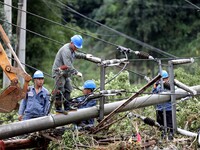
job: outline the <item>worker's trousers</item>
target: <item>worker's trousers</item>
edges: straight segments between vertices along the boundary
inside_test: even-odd
[[[60,111],[58,110],[62,110],[62,103],[63,105],[65,110],[68,110],[70,107],[70,94],[72,90],[72,88],[71,84],[70,79],[63,76],[62,76],[58,78],[55,79],[57,79],[56,82],[57,90],[59,90],[59,92],[57,92],[55,105],[56,109],[56,110]]]

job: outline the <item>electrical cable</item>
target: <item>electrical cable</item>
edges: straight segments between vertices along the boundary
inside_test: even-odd
[[[21,29],[29,32],[43,38],[56,43],[56,44],[63,45],[64,43],[58,41],[43,35],[28,29],[25,29],[15,24],[11,23],[6,20],[4,20],[0,18],[0,20],[9,24],[13,26],[17,27]]]
[[[112,78],[109,80],[105,82],[105,85],[112,81],[113,80],[118,76],[119,76],[120,73],[126,68],[127,64],[126,62],[124,66],[113,78]],[[85,101],[92,93],[88,95],[82,100]],[[96,90],[100,89],[100,86],[96,88],[93,92],[98,91]],[[124,51],[124,56],[125,54],[127,60],[128,56],[127,55]]]
[[[2,2],[0,2],[0,3],[11,7],[16,9],[27,13],[42,19],[50,22],[61,26],[63,27],[67,27],[59,23],[46,18],[35,14],[27,11],[25,11],[16,7],[12,6]],[[58,42],[59,43],[63,44],[64,43]],[[73,28],[69,28],[72,29],[73,31]],[[70,6],[69,8],[71,9]],[[187,2],[189,2],[188,0]],[[67,5],[66,7],[68,7]],[[115,46],[117,46],[116,44]],[[43,0],[43,1],[44,1],[45,0]],[[194,4],[193,3],[193,5],[194,5]],[[73,9],[72,8],[72,10],[73,10]],[[74,11],[75,11],[75,10],[74,9]],[[90,18],[89,17],[89,19],[90,19]],[[91,20],[92,20],[92,19],[91,18]]]
[[[77,85],[75,82],[74,78],[72,78],[72,83],[74,86],[74,88],[80,91],[82,91]]]
[[[55,22],[51,20],[38,15],[32,13],[27,11],[22,10],[16,7],[6,4],[4,4],[14,8],[19,10],[22,11],[23,11],[32,15],[40,18],[50,22],[54,23],[58,25],[60,25],[64,27],[65,27],[65,26],[59,23]],[[45,36],[32,31],[27,29],[25,29],[23,30],[27,30],[27,31],[42,37],[57,43],[60,44],[64,45],[63,44],[65,43],[62,43],[53,39],[51,39]],[[142,75],[138,73],[132,71],[132,73],[134,73],[138,75]],[[14,26],[19,27],[19,26],[12,24]],[[0,19],[1,20],[5,22],[7,21]],[[0,3],[4,3],[3,4],[5,3],[1,2]],[[115,46],[117,46],[116,44]]]
[[[112,31],[117,34],[126,38],[127,39],[128,39],[138,44],[151,50],[160,54],[162,54],[166,56],[171,56],[169,57],[177,58],[177,57],[162,50],[152,46],[148,44],[138,40],[127,35],[114,29],[107,26],[98,22],[93,20],[94,19],[89,18],[86,16],[82,14],[81,14],[75,10],[69,7],[58,0],[55,0],[64,6],[65,7],[69,9],[78,15],[79,15],[84,18],[105,28]]]
[[[65,26],[59,23],[53,21],[44,17],[40,16],[30,12],[22,10],[16,7],[6,4],[4,5],[6,5],[19,10],[27,13],[37,17],[39,18],[50,22],[61,26],[64,27],[65,27]],[[57,41],[53,39],[49,38],[45,36],[32,31],[27,29],[24,29],[14,24],[12,24],[4,20],[0,19],[1,20],[5,22],[7,22],[7,23],[22,29],[37,35],[44,38],[57,43],[58,44],[63,45],[64,43]],[[114,46],[118,46],[119,45],[115,45],[114,43]],[[4,4],[5,3],[1,2],[0,3]],[[139,73],[137,74],[136,72],[135,74],[139,75]],[[113,44],[113,43],[111,44],[112,46]],[[132,73],[134,73],[133,70]],[[80,49],[79,51],[81,52]]]
[[[154,61],[159,59],[160,60],[167,60],[165,61],[169,60],[173,60],[184,59],[190,59],[191,58],[196,59],[200,59],[200,57],[180,57],[178,58],[162,58],[148,59],[129,59],[130,62],[135,61]]]
[[[135,74],[144,78],[145,77],[147,77],[145,75],[141,73],[135,72],[126,68],[123,69],[126,70],[131,73]],[[116,67],[121,68],[122,68],[124,67],[118,66]]]
[[[199,10],[200,10],[200,7],[199,7],[191,2],[187,0],[185,0],[185,1]]]
[[[109,80],[105,82],[105,85],[112,81],[113,80],[118,76],[119,76],[120,73],[126,68],[127,64],[128,63],[125,63],[122,69],[116,74],[115,75],[114,77],[113,77]],[[127,60],[128,57],[126,53],[124,53],[126,57]],[[99,87],[94,90],[95,91],[99,89],[101,88]]]
[[[64,26],[62,27],[66,27],[72,30],[80,33],[87,36],[91,37],[95,39],[103,42],[110,45],[117,47],[118,45],[112,43],[105,40],[99,38],[85,33],[81,31],[79,31],[65,25],[66,26],[62,25]],[[49,5],[43,0],[42,0],[47,6],[55,15],[61,19],[66,23],[67,23],[63,18],[57,15],[57,13],[55,13]]]
[[[155,93],[157,94],[150,92],[144,92],[141,94],[145,94],[152,95],[150,94],[157,95],[185,95],[185,94],[171,93],[166,93],[168,92],[164,93]],[[137,93],[139,92],[131,91],[126,91],[126,93]],[[187,94],[187,96],[192,96],[192,94]],[[200,93],[198,94],[196,95],[200,95]]]
[[[10,23],[7,21],[0,18],[0,20],[12,25],[16,27],[21,28],[21,29],[29,32],[36,35],[46,39],[46,40],[50,40],[51,41],[56,42],[56,44],[62,45],[65,43],[60,42],[50,38],[43,35],[39,34],[36,32],[26,29],[22,28],[19,26],[15,24],[11,23]],[[129,70],[125,68],[124,69],[126,70],[137,75],[139,75],[144,77],[146,76],[139,74],[141,73],[137,73],[133,71]],[[44,74],[46,74],[48,76],[52,78],[53,77],[44,72]],[[22,64],[28,66],[31,68],[31,66],[26,64]],[[38,70],[37,69],[33,67],[32,69]],[[119,65],[118,67],[120,67]]]
[[[38,69],[25,63],[21,62],[20,61],[21,64],[36,71],[40,69]],[[44,74],[48,77],[53,79],[53,77],[49,74],[45,72],[42,71],[43,73]],[[15,59],[8,56],[8,58],[14,60],[15,62]]]
[[[181,6],[177,5],[163,4],[153,3],[149,3],[147,2],[148,5],[159,6],[170,8],[174,8],[178,9],[176,8],[190,9],[197,10],[195,8],[188,6]]]
[[[82,34],[93,38],[97,40],[101,41],[107,44],[117,47],[118,45],[112,43],[96,37],[85,33],[81,31],[77,30],[73,28],[62,24],[51,20],[36,14],[32,13],[28,11],[25,11],[14,6],[12,6],[8,4],[4,3],[0,1],[0,2],[2,5],[6,5],[8,6],[16,9],[31,15],[39,18],[52,23],[63,27],[66,28],[67,28]],[[59,42],[60,43],[63,45],[63,43]],[[51,9],[50,6],[49,8]],[[20,28],[19,25],[18,27]]]

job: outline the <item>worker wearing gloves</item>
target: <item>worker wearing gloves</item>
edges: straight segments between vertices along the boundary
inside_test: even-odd
[[[55,105],[57,113],[58,112],[62,112],[62,103],[64,104],[64,110],[67,110],[72,109],[69,105],[70,95],[72,88],[70,81],[70,76],[75,75],[82,77],[82,74],[73,67],[73,62],[75,58],[80,59],[88,59],[92,57],[92,55],[90,54],[86,54],[75,52],[78,50],[76,49],[81,49],[83,44],[83,40],[81,35],[73,35],[75,36],[71,37],[71,42],[66,44],[60,48],[56,55],[53,66],[52,70],[53,78],[55,79],[55,83],[58,88],[57,87],[58,91],[56,97]],[[62,95],[64,96],[65,100],[62,102]],[[59,73],[61,72],[57,70],[62,70],[62,75]]]
[[[157,121],[160,125],[164,126],[164,117],[163,110],[165,107],[166,115],[166,121],[168,129],[169,134],[168,135],[168,139],[171,140],[173,139],[173,133],[172,116],[172,107],[171,102],[167,102],[163,104],[158,104],[156,107],[157,114],[156,112]],[[162,89],[160,82],[160,81],[154,84],[154,86],[152,92],[153,93],[157,94],[163,92],[170,91],[169,79],[169,75],[168,75],[167,71],[163,70],[162,72],[163,86],[164,89]],[[163,130],[162,137],[163,139],[164,137],[165,136],[166,136],[165,130],[164,132]]]
[[[96,105],[96,100],[94,99],[87,99],[89,95],[93,94],[93,92],[96,87],[96,85],[94,81],[92,80],[88,80],[84,82],[83,89],[83,96],[76,98],[75,100],[79,105],[78,104],[78,109],[86,108],[91,107]],[[90,119],[79,122],[77,122],[75,126],[76,126],[77,129],[89,129],[94,126],[94,119],[92,118]]]
[[[43,116],[47,115],[50,104],[50,96],[48,91],[43,85],[44,81],[44,77],[43,72],[42,72],[38,70],[38,71],[35,72],[33,76],[34,84],[33,86],[29,86],[28,90],[26,94],[26,98],[21,101],[19,111],[19,115],[18,119],[19,121],[24,120],[26,120]]]

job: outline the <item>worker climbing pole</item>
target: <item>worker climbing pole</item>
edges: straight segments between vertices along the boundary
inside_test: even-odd
[[[51,94],[51,102],[49,110],[49,114],[51,110],[54,103],[55,103],[55,107],[58,109],[56,111],[59,113],[67,114],[68,112],[69,111],[65,111],[63,108],[62,110],[62,104],[67,103],[70,105],[69,99],[68,101],[66,98],[65,98],[63,93],[61,89],[60,91],[60,87],[59,89],[61,83],[60,83],[61,81],[60,80],[63,75],[64,75],[64,71],[65,71],[69,68],[65,65],[61,66],[59,68],[55,69],[55,71],[57,75],[55,78],[55,82],[56,80],[54,87],[54,88]],[[74,109],[75,111],[75,108]]]

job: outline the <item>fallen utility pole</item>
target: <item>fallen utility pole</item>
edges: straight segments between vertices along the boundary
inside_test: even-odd
[[[0,139],[4,139],[24,134],[43,130],[60,126],[66,125],[78,121],[86,120],[90,118],[95,118],[99,116],[99,106],[95,106],[89,108],[79,109],[76,111],[70,112],[66,115],[62,114],[52,115],[32,119],[3,125],[0,126]],[[136,98],[132,101],[126,106],[117,113],[122,112],[123,112],[135,109],[149,106],[170,101],[170,97],[169,92],[165,92],[166,94],[168,93],[168,95],[162,95],[156,94],[139,97]],[[124,100],[122,101],[121,101],[105,104],[105,108],[104,115],[108,115],[110,113],[120,105],[126,101]],[[188,96],[188,92],[185,91],[185,90],[179,89],[175,91],[176,97],[176,99],[184,98],[184,97]],[[200,93],[200,85],[191,87],[192,89],[198,91],[196,92]]]
[[[100,129],[100,128],[106,124],[108,120],[112,118],[116,113],[122,109],[127,105],[134,99],[144,92],[148,87],[152,86],[155,82],[161,78],[161,75],[160,74],[158,75],[143,87],[130,97],[123,103],[120,105],[115,109],[106,117],[96,126],[92,132],[93,133],[97,133]]]

